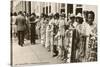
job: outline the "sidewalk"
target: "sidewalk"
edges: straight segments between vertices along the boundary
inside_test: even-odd
[[[50,52],[46,51],[48,50],[40,44],[38,43],[34,45],[31,45],[30,42],[31,41],[25,40],[25,44],[24,47],[19,46],[17,43],[18,43],[17,39],[14,40],[13,38],[14,42],[13,40],[14,44],[13,42],[13,63],[14,65],[18,65],[22,64],[20,65],[25,64],[52,64],[61,63],[61,61],[56,58],[52,57],[51,58]],[[37,42],[39,42],[38,40]]]

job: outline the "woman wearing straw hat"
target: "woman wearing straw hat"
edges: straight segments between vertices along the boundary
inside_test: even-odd
[[[75,28],[75,24],[74,26],[75,20],[75,15],[73,14],[71,14],[69,18],[68,24],[69,26],[69,28]]]
[[[84,58],[84,53],[83,55],[84,52],[83,53],[84,50],[84,40],[83,42],[84,37],[82,37],[83,35],[82,36],[83,32],[83,23],[82,25],[83,21],[83,18],[81,14],[82,13],[78,13],[76,17],[76,23],[77,21],[76,30],[77,39],[76,48],[76,58],[75,56],[76,62],[82,61],[83,56]]]
[[[72,47],[72,40],[73,42],[72,37],[73,37],[72,34],[73,36],[73,31],[75,28],[73,24],[74,24],[75,20],[75,15],[74,14],[70,14],[69,18],[69,22],[68,20],[67,25],[65,29],[66,29],[65,33],[64,44],[65,54],[64,58],[65,56],[64,61],[66,62],[70,62],[69,58],[70,59],[69,55],[70,57],[71,54],[71,50],[73,49],[69,47]]]
[[[58,48],[58,58],[60,59],[64,59],[64,38],[65,26],[65,14],[63,12],[60,16],[59,23],[58,22],[59,30],[59,34],[60,36]]]

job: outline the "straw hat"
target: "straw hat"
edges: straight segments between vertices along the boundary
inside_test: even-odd
[[[75,19],[75,15],[74,14],[70,14],[70,18],[74,17]]]
[[[49,13],[48,16],[53,16],[53,13]]]
[[[82,18],[82,14],[80,13],[79,12],[76,16],[76,18],[80,18],[78,17]]]
[[[66,15],[63,11],[60,15],[62,17],[66,17]]]

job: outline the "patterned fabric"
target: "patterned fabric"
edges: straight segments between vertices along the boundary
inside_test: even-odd
[[[41,21],[41,44],[44,45],[45,45],[46,33],[46,24],[44,20],[45,19],[41,19],[40,23]]]
[[[64,20],[60,20],[59,23],[59,28],[61,36],[64,36],[65,29],[64,25],[65,27],[65,21]]]
[[[70,30],[66,30],[65,34],[64,45],[65,50],[66,48],[67,54],[67,61],[68,63],[71,62],[71,58],[72,46],[72,40],[73,34],[73,30],[72,29]]]
[[[86,61],[97,61],[97,37],[93,36],[94,37],[89,37],[88,48],[89,51],[87,53],[88,55],[86,59],[88,60]]]

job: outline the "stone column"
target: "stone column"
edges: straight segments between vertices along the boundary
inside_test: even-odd
[[[73,4],[73,14],[76,15],[76,6],[77,5]]]
[[[51,13],[55,14],[53,13],[57,12],[55,10],[55,3],[51,3]]]
[[[48,1],[48,15],[49,13],[49,6],[50,6]]]
[[[67,17],[67,4],[65,4],[65,13]]]
[[[57,11],[57,3],[55,3],[55,14]]]
[[[46,1],[45,3],[45,15],[46,13]]]
[[[31,2],[31,13],[35,12],[35,2]]]

